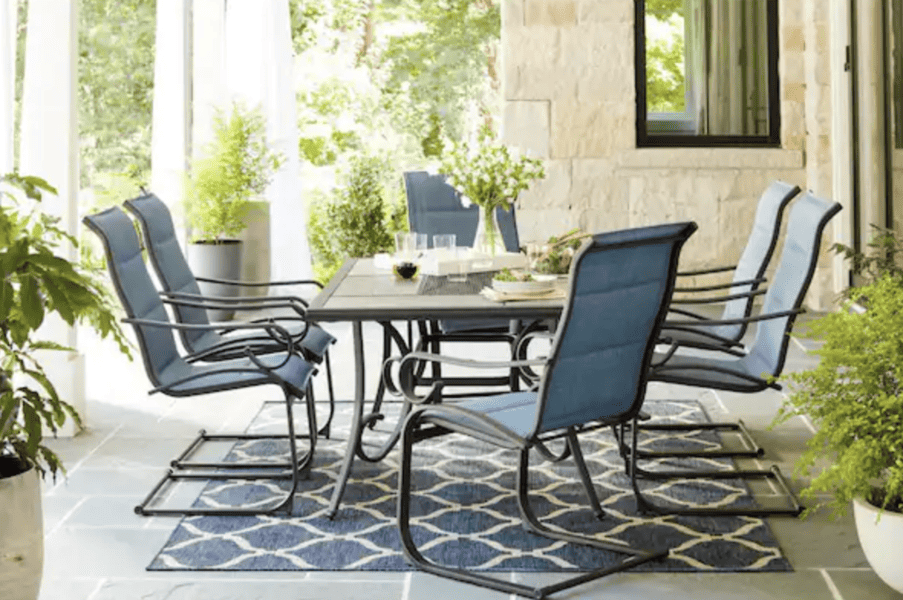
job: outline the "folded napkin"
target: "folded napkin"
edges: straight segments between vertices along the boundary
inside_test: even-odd
[[[519,301],[532,301],[541,300],[562,299],[566,297],[566,291],[558,287],[551,288],[540,293],[520,293],[502,292],[490,287],[485,287],[481,290],[480,294],[490,300],[498,302]]]

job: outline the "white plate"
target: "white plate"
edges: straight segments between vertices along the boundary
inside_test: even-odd
[[[509,294],[541,294],[546,293],[553,289],[555,285],[555,280],[510,281],[500,281],[493,278],[492,285],[493,289],[497,291]]]

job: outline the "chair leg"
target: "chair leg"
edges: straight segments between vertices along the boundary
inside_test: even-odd
[[[587,494],[590,505],[593,509],[594,513],[599,520],[603,519],[605,515],[600,503],[593,484],[581,449],[576,435],[573,429],[569,429],[567,437],[567,442],[576,464],[583,484]]]
[[[620,425],[620,433],[615,433],[636,500],[639,512],[646,514],[674,514],[690,516],[746,516],[757,517],[780,516],[798,516],[804,510],[778,467],[774,465],[767,469],[755,470],[733,469],[721,471],[684,470],[650,471],[638,467],[638,460],[644,458],[637,449],[639,428],[635,419],[630,428],[631,443],[629,456],[624,450],[625,426]],[[750,506],[746,507],[724,507],[720,508],[664,506],[654,503],[641,493],[638,483],[638,477],[655,480],[696,479],[767,479],[773,481],[780,489],[783,496],[787,498],[787,506],[775,507]]]
[[[336,406],[331,364],[330,353],[328,349],[324,355],[325,372],[327,384],[327,388],[329,407],[328,415],[325,423],[319,429],[317,434],[329,440],[331,433],[331,426],[335,412]]]
[[[612,544],[581,536],[550,530],[540,523],[529,506],[527,495],[527,479],[529,448],[522,449],[519,463],[518,480],[518,496],[520,511],[526,525],[533,531],[542,535],[572,543],[577,543],[629,555],[628,559],[611,567],[590,571],[551,585],[542,587],[533,587],[504,580],[481,573],[448,567],[433,562],[425,558],[414,543],[410,529],[411,472],[414,435],[420,424],[417,412],[406,421],[402,436],[402,455],[399,476],[398,525],[403,551],[407,559],[420,569],[439,576],[508,593],[533,598],[544,598],[553,593],[570,588],[613,573],[623,571],[649,561],[667,556],[667,551],[649,552],[618,544]]]
[[[301,477],[309,471],[313,459],[317,437],[316,413],[312,398],[306,397],[309,449],[299,461],[293,417],[294,396],[284,387],[288,435],[208,435],[203,431],[176,460],[145,498],[134,509],[136,514],[144,516],[249,515],[290,513],[293,498]],[[169,484],[179,480],[291,480],[290,488],[277,503],[269,508],[250,507],[218,508],[193,507],[179,508],[155,508],[149,506]],[[289,446],[290,462],[266,465],[226,463],[193,463],[184,460],[206,440],[248,440],[252,439],[287,439]],[[275,469],[283,469],[275,473],[262,472],[258,469]],[[232,469],[247,469],[252,467],[258,471],[236,471]],[[195,471],[191,469],[216,469]]]

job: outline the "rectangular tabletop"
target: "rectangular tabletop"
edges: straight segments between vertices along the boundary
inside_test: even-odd
[[[390,270],[375,268],[372,258],[352,258],[347,261],[313,300],[307,310],[307,316],[313,321],[377,321],[487,317],[498,318],[553,318],[559,316],[564,304],[564,299],[495,302],[477,294],[478,289],[472,293],[442,293],[441,289],[423,294],[423,275],[411,281],[398,278]]]

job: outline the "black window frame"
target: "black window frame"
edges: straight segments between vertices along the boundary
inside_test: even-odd
[[[635,0],[635,61],[636,117],[636,147],[695,147],[699,148],[720,147],[781,147],[780,132],[780,80],[778,71],[779,43],[778,0],[760,0],[767,2],[768,28],[768,106],[769,133],[765,135],[711,135],[650,133],[647,128],[646,71],[645,0]]]

